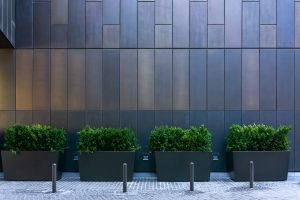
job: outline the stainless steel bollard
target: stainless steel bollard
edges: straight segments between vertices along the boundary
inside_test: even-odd
[[[127,163],[123,163],[123,193],[126,193],[127,191]]]
[[[56,186],[57,172],[57,167],[55,163],[53,163],[52,166],[52,193],[56,193]]]
[[[190,164],[190,191],[194,191],[194,164],[192,161]]]
[[[253,188],[254,182],[254,162],[252,161],[250,161],[250,188]]]

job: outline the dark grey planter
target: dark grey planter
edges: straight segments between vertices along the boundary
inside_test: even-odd
[[[79,164],[80,180],[83,181],[122,181],[123,163],[127,163],[127,180],[131,182],[133,178],[134,162],[135,156],[135,152],[118,152],[102,151],[104,152],[84,153],[79,153]]]
[[[3,169],[4,175],[4,179],[11,181],[52,181],[52,164],[55,163],[57,164],[57,170],[59,167],[59,152],[37,151],[22,151],[16,154],[9,151],[1,151]],[[61,173],[57,173],[57,179],[61,179]]]
[[[210,179],[211,164],[212,160],[212,156],[211,152],[155,152],[156,170],[157,176],[157,180],[159,181],[182,182],[189,181],[190,167],[190,162],[194,162],[194,169],[195,173],[194,180],[198,182],[203,181],[209,181]]]
[[[231,153],[232,159],[232,170],[230,174],[231,179],[235,181],[249,181],[250,173],[250,169],[249,165],[250,161],[254,161],[254,181],[282,181],[287,180],[290,152],[288,151],[235,151]]]

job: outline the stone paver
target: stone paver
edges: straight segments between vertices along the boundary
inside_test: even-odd
[[[226,174],[212,173],[210,182],[195,183],[195,192],[189,192],[189,183],[183,182],[169,183],[171,182],[157,182],[155,177],[136,177],[133,182],[128,182],[128,193],[122,193],[122,183],[118,182],[80,182],[77,174],[65,174],[63,178],[57,182],[57,186],[58,192],[54,194],[51,191],[51,182],[17,182],[0,180],[0,199],[7,200],[77,200],[104,200],[108,199],[135,200],[145,199],[156,200],[196,200],[200,199],[215,200],[263,200],[273,199],[282,200],[300,200],[300,174],[296,173],[290,173],[288,181],[282,182],[256,182],[253,189],[249,189],[249,183],[245,182],[234,182],[230,180]]]

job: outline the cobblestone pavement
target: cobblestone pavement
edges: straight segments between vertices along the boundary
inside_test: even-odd
[[[196,200],[200,199],[215,200],[266,200],[270,199],[295,200],[300,199],[300,174],[296,173],[290,173],[288,181],[282,182],[256,182],[253,189],[249,189],[249,183],[245,182],[234,182],[230,180],[226,174],[220,173],[212,173],[210,182],[195,183],[195,192],[189,192],[189,183],[179,182],[174,183],[164,182],[157,182],[155,177],[136,177],[133,182],[128,182],[128,193],[122,193],[122,183],[118,182],[80,182],[77,174],[64,174],[63,178],[57,182],[58,193],[51,193],[51,182],[17,182],[0,180],[0,200],[61,200],[90,200],[100,200],[104,199],[111,200],[117,199],[130,200],[148,199],[153,200]]]

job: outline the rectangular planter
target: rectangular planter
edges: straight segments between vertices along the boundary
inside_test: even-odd
[[[79,164],[80,180],[83,181],[122,181],[123,173],[123,163],[127,163],[127,180],[132,182],[133,176],[134,165],[135,153],[133,152],[113,152],[105,151],[101,152],[87,153],[79,153]]]
[[[250,177],[250,161],[254,161],[254,181],[282,181],[287,180],[290,152],[288,151],[235,151],[231,153],[232,159],[232,170],[230,174],[231,179],[235,181],[249,181]]]
[[[212,160],[212,156],[211,152],[155,152],[156,169],[157,177],[157,181],[161,181],[182,182],[189,181],[190,167],[190,162],[194,162],[194,174],[195,172],[194,180],[198,182],[201,181],[209,181],[210,179],[211,164]]]
[[[4,176],[4,180],[15,181],[52,181],[52,164],[55,163],[57,164],[57,170],[59,167],[59,152],[37,151],[22,151],[15,154],[9,151],[1,151],[2,160]],[[57,179],[61,179],[61,173],[57,173]]]

